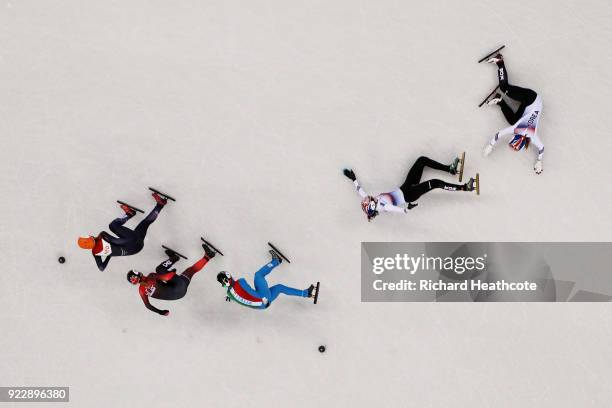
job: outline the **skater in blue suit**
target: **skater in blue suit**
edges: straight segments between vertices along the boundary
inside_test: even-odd
[[[259,269],[254,278],[255,289],[251,287],[243,277],[235,281],[227,271],[222,271],[217,275],[217,279],[221,285],[227,289],[227,301],[234,301],[241,305],[256,309],[266,309],[281,294],[307,298],[314,297],[315,285],[310,285],[308,289],[301,290],[293,288],[280,284],[269,286],[266,280],[266,276],[275,268],[282,263],[282,258],[275,251],[269,250],[272,257],[270,262]]]

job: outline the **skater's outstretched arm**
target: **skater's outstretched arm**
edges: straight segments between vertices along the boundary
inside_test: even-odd
[[[101,231],[97,238],[101,238],[103,239],[109,243],[115,245],[122,245],[127,241],[123,238],[118,238],[110,234],[105,231]]]
[[[102,271],[104,271],[108,264],[110,260],[111,256],[106,257],[104,261],[101,260],[103,259],[99,256],[95,256],[94,254],[94,258],[99,270]]]
[[[500,138],[504,139],[508,139],[511,135],[514,135],[514,131],[515,127],[514,126],[510,126],[503,129],[496,133],[496,135],[490,140],[490,144],[494,146],[499,140]]]
[[[484,148],[483,154],[486,158],[493,150],[493,147],[496,145],[500,138],[508,139],[510,135],[514,135],[514,131],[515,127],[513,126],[509,126],[499,131],[495,135]]]
[[[381,204],[381,207],[383,211],[388,212],[407,213],[408,209],[406,206],[406,208],[393,205],[394,204]]]
[[[367,197],[368,195],[363,189],[360,185],[356,178],[356,176],[353,170],[351,169],[345,169],[344,168],[343,173],[346,177],[352,181],[359,195],[363,198]]]
[[[367,197],[368,195],[365,191],[359,184],[357,180],[355,180],[354,183],[354,185],[359,195],[363,198]]]
[[[531,138],[531,143],[538,149],[538,153],[537,160],[541,161],[543,158],[544,149],[544,145],[540,138],[535,133]]]
[[[541,174],[543,170],[543,164],[542,162],[544,150],[544,145],[540,138],[535,134],[531,137],[531,141],[538,150],[538,154],[536,162],[534,164],[534,170],[536,174]]]
[[[161,315],[166,316],[169,314],[169,310],[162,310],[158,309],[149,302],[149,299],[144,286],[140,286],[139,291],[139,293],[144,303],[146,308],[156,313]]]

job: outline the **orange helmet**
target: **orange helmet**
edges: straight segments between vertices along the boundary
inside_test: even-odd
[[[86,237],[79,237],[78,242],[78,246],[83,249],[93,249],[95,245],[95,241],[94,237],[90,236]]]

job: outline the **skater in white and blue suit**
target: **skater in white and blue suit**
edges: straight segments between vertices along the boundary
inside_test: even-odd
[[[357,180],[353,169],[344,169],[343,173],[348,179],[352,181],[358,193],[362,199],[361,206],[369,222],[381,213],[386,212],[406,213],[418,205],[413,203],[418,200],[421,196],[435,189],[442,189],[448,191],[465,191],[470,192],[476,189],[475,179],[471,178],[467,183],[461,185],[457,184],[449,183],[439,179],[433,179],[422,181],[423,172],[425,168],[429,168],[445,172],[453,175],[457,174],[460,161],[458,157],[454,159],[452,163],[447,165],[424,156],[420,156],[414,163],[410,169],[403,184],[397,188],[390,192],[383,193],[373,196],[366,193]]]
[[[510,125],[497,133],[484,148],[484,157],[489,155],[500,138],[508,139],[512,138],[509,142],[509,146],[516,151],[528,148],[532,142],[538,154],[534,167],[535,174],[541,174],[543,170],[543,162],[544,145],[537,133],[537,126],[542,113],[542,99],[534,90],[523,88],[509,84],[507,71],[501,53],[489,58],[488,63],[495,63],[498,68],[499,87],[502,93],[498,93],[487,101],[487,105],[498,105]],[[503,100],[503,95],[521,103],[516,112]]]

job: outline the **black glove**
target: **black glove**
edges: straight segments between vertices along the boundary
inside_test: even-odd
[[[351,169],[344,169],[343,172],[344,175],[352,181],[354,181],[356,180],[356,176],[353,170]]]
[[[418,206],[418,204],[414,203],[416,204],[408,203],[408,207],[407,205],[408,210],[410,210]]]
[[[168,316],[170,312],[168,311],[170,310],[162,310],[159,314],[163,316]]]

